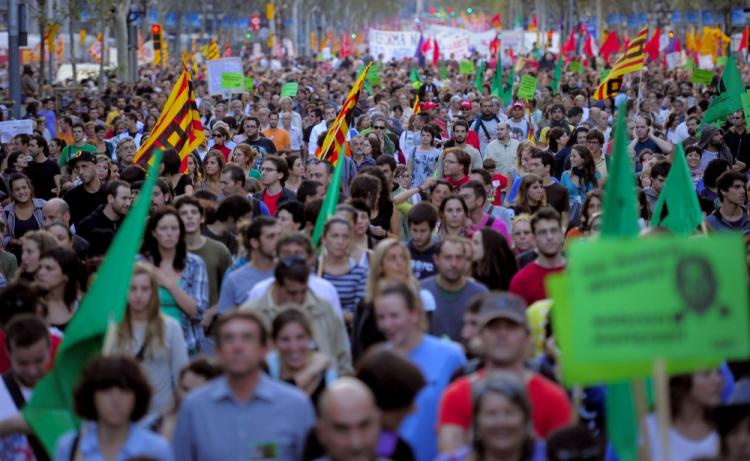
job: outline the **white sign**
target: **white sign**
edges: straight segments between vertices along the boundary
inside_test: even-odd
[[[222,58],[208,61],[207,64],[208,89],[210,95],[223,95],[224,93],[221,88],[221,77],[223,73],[238,73],[244,75],[241,57],[232,57],[230,58]],[[241,93],[245,90],[233,90],[234,93]]]
[[[33,121],[29,119],[25,119],[23,120],[16,120],[0,122],[0,142],[5,143],[9,143],[16,134],[33,134]]]
[[[392,59],[400,60],[404,58],[411,57],[415,55],[416,48],[419,42],[419,32],[413,31],[384,31],[373,29],[369,29],[369,45],[371,55],[378,59],[389,61]]]

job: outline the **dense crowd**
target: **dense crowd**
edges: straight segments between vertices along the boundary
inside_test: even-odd
[[[360,94],[349,129],[351,156],[344,157],[340,202],[326,223],[317,249],[311,239],[335,166],[316,155],[363,63],[356,60],[245,63],[255,78],[254,92],[225,98],[208,95],[204,75],[193,78],[206,141],[184,159],[175,150],[166,150],[122,320],[109,353],[88,362],[72,397],[82,428],[61,438],[55,455],[46,459],[36,437],[18,428],[18,413],[54,360],[55,353],[116,232],[144,184],[146,170],[133,159],[150,136],[177,75],[173,69],[141,68],[137,83],[85,81],[80,87],[37,86],[33,78],[24,79],[24,117],[33,120],[34,134],[18,134],[0,150],[3,248],[0,252],[0,372],[0,460],[235,460],[589,460],[616,459],[605,430],[604,386],[564,389],[544,279],[566,268],[566,246],[575,239],[597,239],[612,149],[615,103],[626,106],[628,147],[637,184],[642,234],[655,232],[649,223],[678,146],[682,144],[705,221],[695,232],[750,232],[747,208],[750,134],[744,112],[736,111],[720,126],[700,124],[715,90],[691,83],[689,71],[651,64],[644,73],[630,75],[618,98],[596,102],[592,97],[601,69],[565,70],[558,91],[550,86],[556,57],[549,54],[519,71],[539,77],[535,98],[506,105],[491,90],[492,70],[480,77],[482,89],[452,61],[418,69],[420,83],[411,83],[412,62],[378,64],[380,82]],[[642,422],[642,452],[653,460],[750,459],[750,362],[735,362],[670,379],[669,458],[664,457],[656,417],[649,413]],[[295,97],[278,97],[282,82],[300,82]],[[750,82],[750,66],[737,59],[745,83]]]

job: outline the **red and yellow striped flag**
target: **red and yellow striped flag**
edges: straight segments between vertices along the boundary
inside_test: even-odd
[[[144,166],[152,160],[153,152],[157,149],[162,150],[171,148],[176,150],[182,160],[182,172],[187,170],[187,156],[197,148],[206,138],[195,99],[195,92],[191,77],[183,62],[183,71],[174,86],[154,128],[148,138],[142,144],[133,161]]]
[[[344,101],[338,114],[327,133],[322,146],[316,153],[317,158],[323,160],[328,160],[332,165],[336,165],[339,159],[339,152],[342,146],[346,145],[349,132],[349,128],[353,114],[353,109],[356,107],[359,95],[364,85],[365,78],[373,62],[370,62],[360,74],[350,92]]]
[[[221,53],[218,45],[216,39],[211,39],[210,43],[207,50],[206,56],[205,56],[207,60],[213,60],[221,58]]]
[[[620,56],[613,66],[611,71],[598,87],[594,95],[594,100],[603,100],[614,96],[619,92],[623,79],[624,75],[642,69],[645,62],[644,46],[648,35],[648,26],[645,26],[632,41],[630,41],[624,54]]]
[[[419,95],[417,95],[414,102],[412,110],[413,112],[413,114],[417,114],[421,112],[421,106],[420,102]]]

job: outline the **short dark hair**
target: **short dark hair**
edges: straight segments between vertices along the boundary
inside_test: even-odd
[[[182,207],[187,206],[194,206],[199,209],[199,213],[202,217],[204,214],[204,210],[199,200],[191,195],[183,195],[177,198],[173,204],[175,208],[179,211]]]
[[[314,251],[310,238],[304,234],[300,232],[293,232],[291,233],[287,233],[281,236],[277,241],[275,249],[277,256],[280,252],[281,248],[288,245],[293,244],[299,245],[305,248],[305,250],[308,255],[312,255]]]
[[[224,222],[231,218],[232,218],[236,221],[254,210],[251,202],[247,197],[240,195],[235,195],[224,198],[217,208],[215,215],[216,220]]]
[[[531,153],[531,157],[541,159],[542,163],[544,167],[550,166],[550,169],[554,161],[553,155],[548,151],[536,148],[532,148]]]
[[[306,204],[305,205],[305,225],[309,224],[315,224],[318,216],[322,208],[323,203],[323,199],[315,199]]]
[[[219,376],[223,373],[222,368],[216,363],[208,358],[198,356],[180,370],[179,378],[182,379],[186,373],[190,372],[203,377],[207,380],[210,380]]]
[[[532,229],[532,233],[535,233],[536,225],[541,221],[545,220],[549,220],[556,221],[560,227],[562,227],[561,220],[561,215],[554,208],[548,207],[543,207],[538,210],[532,217],[530,223]]]
[[[301,310],[295,307],[291,307],[283,310],[274,317],[271,326],[271,335],[272,339],[276,340],[282,329],[289,324],[295,323],[301,326],[311,338],[313,335],[309,317]]]
[[[472,180],[460,187],[461,190],[466,189],[471,189],[476,197],[481,197],[486,203],[487,195],[486,190],[484,185],[480,181]]]
[[[460,126],[465,127],[468,133],[469,129],[469,124],[467,121],[463,120],[457,120],[453,122],[453,127],[455,130],[455,127]]]
[[[599,144],[603,146],[604,144],[604,136],[602,132],[595,128],[593,128],[587,132],[586,139],[587,141],[594,140],[598,141]]]
[[[172,148],[169,148],[163,151],[163,163],[164,167],[163,174],[166,175],[171,175],[179,173],[182,162],[181,158],[176,150]]]
[[[437,224],[438,218],[438,213],[434,206],[427,202],[422,201],[413,206],[408,213],[408,221],[409,225],[416,225],[427,222],[430,228],[434,230]]]
[[[667,177],[671,168],[671,164],[665,161],[654,164],[650,171],[650,178],[655,179],[659,177]]]
[[[420,370],[405,357],[384,345],[377,345],[370,348],[359,361],[355,377],[369,387],[375,397],[377,407],[383,411],[404,409],[410,407],[420,390],[425,387],[426,382]]]
[[[105,187],[105,197],[111,196],[116,199],[117,195],[117,191],[120,187],[124,187],[130,190],[131,186],[129,183],[122,180],[112,180],[107,183]]]
[[[243,170],[238,166],[233,164],[229,164],[222,168],[220,174],[229,174],[232,181],[235,182],[241,182],[244,188],[245,182],[245,174]]]
[[[282,258],[278,261],[274,270],[274,276],[275,280],[279,285],[284,286],[286,281],[290,280],[300,283],[307,284],[310,273],[310,268],[304,259],[296,257],[291,257],[287,258]]]
[[[250,240],[258,240],[262,234],[263,228],[275,225],[277,221],[273,218],[268,216],[259,216],[252,221],[245,229],[243,236],[243,245],[248,253],[251,254],[251,249]]]
[[[483,168],[475,168],[470,171],[470,174],[477,174],[481,176],[482,177],[482,181],[486,187],[492,183],[492,173]]]
[[[137,165],[130,165],[123,170],[120,174],[120,179],[129,183],[132,186],[130,187],[138,190],[142,187],[142,182],[146,179],[146,173],[142,167]],[[136,188],[136,183],[140,182],[141,184]]]
[[[94,400],[96,392],[116,388],[132,391],[135,397],[135,403],[129,419],[133,422],[138,421],[147,413],[151,399],[152,392],[150,383],[138,364],[134,359],[123,355],[96,356],[84,366],[79,380],[73,392],[75,412],[83,419],[97,421],[99,417]]]
[[[289,175],[289,169],[285,160],[281,157],[277,155],[272,154],[268,154],[263,158],[262,162],[269,162],[273,163],[278,173],[282,175],[280,182],[284,186],[285,182]]]
[[[732,166],[730,164],[726,159],[717,158],[708,162],[708,163],[703,173],[704,186],[709,187],[716,187],[716,182],[719,177]]]
[[[276,213],[276,216],[278,216],[279,212],[283,210],[289,212],[292,216],[293,221],[298,224],[302,227],[304,226],[304,205],[300,202],[296,200],[290,200],[278,206]]]
[[[307,197],[315,195],[319,187],[322,187],[322,183],[318,181],[309,179],[306,179],[302,181],[298,187],[296,195],[298,201],[304,204],[306,201]]]
[[[720,175],[716,182],[716,186],[720,201],[724,201],[724,192],[727,192],[731,188],[735,181],[740,181],[744,184],[747,184],[747,178],[745,175],[733,170],[729,170]]]
[[[376,160],[376,166],[388,165],[390,167],[391,171],[395,172],[397,165],[397,163],[393,156],[385,154],[381,154],[383,155],[378,156]]]
[[[223,327],[227,324],[235,320],[241,320],[248,321],[255,324],[259,330],[260,337],[259,338],[261,345],[265,345],[268,340],[268,330],[265,321],[260,314],[252,310],[233,310],[221,316],[220,316],[215,325],[215,344],[217,348],[221,348],[221,335]]]
[[[28,283],[22,280],[18,280],[7,285],[0,293],[0,328],[5,329],[7,324],[15,317],[22,314],[32,314],[36,311],[39,300],[39,296],[37,290]]]
[[[50,344],[48,329],[44,322],[37,316],[30,313],[26,313],[15,316],[4,329],[5,333],[5,346],[7,351],[10,352],[16,347],[28,348],[41,340],[45,340],[48,345]]]

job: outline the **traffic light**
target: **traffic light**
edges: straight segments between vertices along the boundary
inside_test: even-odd
[[[162,46],[161,44],[162,34],[161,24],[152,24],[151,29],[154,50],[161,50]]]

